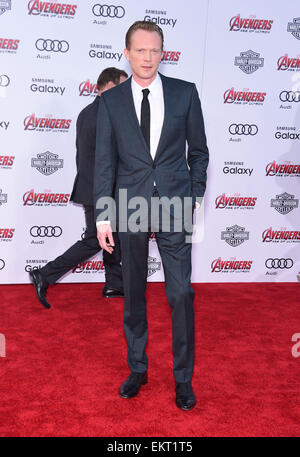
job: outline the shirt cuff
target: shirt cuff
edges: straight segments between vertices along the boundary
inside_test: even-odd
[[[110,221],[99,221],[95,223],[97,224],[96,225],[97,227],[104,224],[110,224]]]

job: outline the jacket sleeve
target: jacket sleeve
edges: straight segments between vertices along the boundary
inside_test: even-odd
[[[200,100],[198,94],[195,84],[193,84],[192,94],[190,104],[187,120],[187,136],[188,150],[187,159],[190,169],[190,173],[192,185],[192,196],[196,199],[199,197],[203,197],[206,189],[207,171],[209,156],[205,133],[204,124]]]
[[[99,199],[106,197],[113,197],[115,181],[115,174],[117,162],[117,147],[113,129],[106,103],[104,94],[102,94],[99,103],[97,121],[96,143],[94,177],[94,194],[95,216],[95,221],[107,220],[111,220],[112,215],[108,217],[103,208],[99,208]],[[114,211],[113,206],[109,210]]]
[[[78,173],[79,167],[79,132],[80,116],[78,116],[76,124],[76,167]]]

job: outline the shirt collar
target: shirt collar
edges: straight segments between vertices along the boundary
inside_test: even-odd
[[[156,77],[149,86],[145,87],[140,86],[134,79],[132,76],[131,83],[131,87],[134,95],[137,95],[142,96],[142,90],[148,88],[150,92],[152,95],[156,93],[161,85],[162,85],[161,79],[159,73],[157,73]]]

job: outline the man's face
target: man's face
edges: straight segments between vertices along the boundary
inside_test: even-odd
[[[107,83],[98,93],[98,95],[102,95],[100,94],[111,88],[116,86],[116,84],[115,84],[111,81]],[[120,82],[118,83],[121,83],[125,81],[126,81],[127,78],[125,76],[121,75],[120,78]]]
[[[133,76],[138,80],[144,80],[148,82],[154,79],[156,75],[161,58],[162,50],[162,43],[160,35],[156,32],[151,32],[140,29],[138,29],[131,36],[130,48],[124,50],[124,53],[131,66]]]

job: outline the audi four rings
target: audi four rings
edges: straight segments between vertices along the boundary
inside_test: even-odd
[[[64,53],[68,51],[69,49],[69,45],[67,41],[63,40],[62,41],[56,40],[46,39],[40,38],[36,41],[35,45],[36,47],[39,51],[46,51],[50,52],[51,51],[56,52],[60,52]]]
[[[35,226],[31,227],[30,232],[31,236],[36,237],[57,237],[61,236],[62,232],[62,228],[58,226]]]
[[[0,270],[1,270],[5,267],[5,263],[4,260],[0,259]]]
[[[106,5],[95,4],[92,9],[93,14],[98,17],[102,16],[103,17],[116,18],[120,18],[124,17],[125,13],[125,9],[122,6]]]
[[[283,102],[299,102],[300,100],[300,91],[282,91],[279,96],[280,100]]]
[[[266,260],[265,265],[268,269],[274,268],[275,269],[290,269],[293,265],[293,260],[289,258],[287,259],[270,258]]]
[[[0,87],[6,87],[8,86],[10,82],[10,78],[6,75],[2,74],[4,75],[0,75]]]
[[[231,124],[229,128],[229,132],[233,135],[249,135],[253,136],[257,134],[258,130],[258,128],[256,125],[252,124]]]

